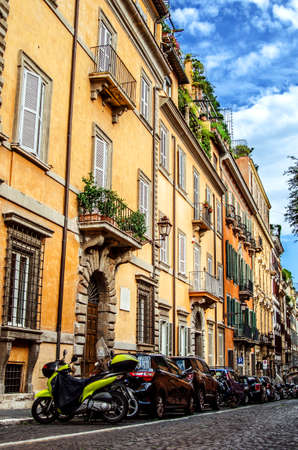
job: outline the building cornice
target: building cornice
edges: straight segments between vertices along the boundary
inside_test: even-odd
[[[171,123],[173,127],[176,131],[180,138],[184,139],[185,142],[188,148],[199,162],[202,168],[203,168],[209,173],[210,179],[214,184],[222,196],[226,189],[224,185],[205,152],[201,147],[199,143],[194,136],[184,118],[172,100],[168,97],[160,97],[160,104],[161,110],[163,110],[167,118]]]

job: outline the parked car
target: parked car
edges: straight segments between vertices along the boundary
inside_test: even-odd
[[[244,385],[240,381],[238,376],[233,369],[227,368],[211,368],[211,373],[213,373],[217,380],[221,383],[222,387],[222,392],[224,403],[231,407],[236,407],[243,401],[244,397]]]
[[[204,360],[198,357],[192,357],[176,356],[171,358],[178,366],[183,372],[187,370],[193,374],[193,384],[195,393],[196,403],[196,408],[198,411],[202,411],[207,403],[215,410],[219,409],[220,395],[220,387],[218,381],[215,379],[213,377],[208,366]]]
[[[135,381],[130,383],[130,387],[133,387],[135,395],[139,403],[140,411],[146,412],[156,417],[161,419],[167,410],[183,409],[186,414],[193,414],[195,406],[195,396],[192,384],[187,378],[187,373],[183,374],[181,370],[168,358],[161,354],[157,354],[137,353],[136,356],[139,361],[137,368],[130,375]]]
[[[262,403],[265,402],[266,398],[266,389],[263,385],[258,377],[254,376],[250,376],[242,375],[244,376],[239,376],[240,381],[243,383],[244,387],[244,404],[247,404],[249,402],[258,402]],[[247,402],[247,398],[248,396],[248,400]]]
[[[267,400],[272,401],[276,400],[275,388],[272,382],[268,376],[261,376],[260,379],[261,382],[266,389]]]

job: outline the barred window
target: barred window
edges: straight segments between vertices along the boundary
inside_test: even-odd
[[[38,232],[28,229],[21,225],[16,223],[12,223],[8,225],[7,234],[7,247],[5,273],[4,304],[3,307],[3,325],[7,325],[36,329],[40,328],[41,301],[42,281],[44,249],[43,240]]]
[[[153,287],[144,283],[138,283],[137,300],[137,340],[138,344],[153,344],[153,336],[154,332],[153,327],[154,320],[153,315],[154,312],[153,307]]]

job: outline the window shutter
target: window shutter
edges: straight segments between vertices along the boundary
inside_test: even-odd
[[[191,350],[191,328],[189,327],[185,330],[187,330],[187,355],[190,355],[192,353]]]
[[[172,323],[168,323],[168,355],[172,355],[172,343],[173,327]]]
[[[159,350],[161,353],[162,345],[162,325],[163,321],[161,320],[159,320]]]
[[[179,272],[183,274],[185,274],[185,239],[184,235],[180,234],[179,235]]]
[[[236,318],[235,314],[236,310],[235,312],[235,302],[236,304],[234,297],[232,300],[232,326],[236,325],[235,324],[235,316]]]
[[[25,149],[38,155],[40,150],[42,119],[43,106],[44,88],[41,78],[36,74],[24,68],[23,91],[21,110],[21,118],[20,141],[21,144]]]
[[[182,340],[181,338],[182,328],[180,324],[178,327],[178,341],[179,355],[182,355]]]
[[[139,211],[145,215],[145,221],[147,228],[149,225],[149,186],[144,180],[140,179],[139,182]]]
[[[141,88],[141,112],[144,117],[148,120],[149,116],[149,86],[145,79],[143,78],[142,77]]]
[[[106,169],[107,161],[107,143],[102,139],[97,136],[96,135],[95,141],[94,164],[94,176],[95,182],[98,186],[102,187],[106,187],[106,175],[107,167]]]

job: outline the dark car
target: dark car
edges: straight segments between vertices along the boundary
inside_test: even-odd
[[[141,410],[161,419],[164,415],[166,410],[171,410],[182,409],[187,414],[191,414],[194,412],[195,402],[194,390],[191,382],[187,381],[187,375],[182,372],[170,359],[163,355],[159,354],[150,354],[138,353],[134,356],[138,357],[139,363],[135,371],[130,373],[131,385],[133,388]]]
[[[195,392],[196,402],[196,408],[198,411],[202,411],[207,403],[212,406],[213,409],[217,410],[219,407],[220,396],[219,389],[219,383],[213,377],[208,366],[205,361],[198,357],[192,357],[176,356],[170,358],[174,361],[183,372],[186,371],[193,374],[193,380],[192,380]]]
[[[244,388],[244,404],[247,404],[249,400],[249,402],[259,402],[263,403],[266,399],[266,390],[262,383],[261,382],[258,377],[254,376],[248,376],[244,375],[242,376],[238,376],[242,384],[243,382]]]
[[[238,376],[233,369],[227,368],[211,368],[211,373],[213,373],[216,379],[220,382],[226,387],[225,393],[225,402],[230,406],[234,407],[239,405],[243,401],[244,397],[244,386],[241,382]]]

